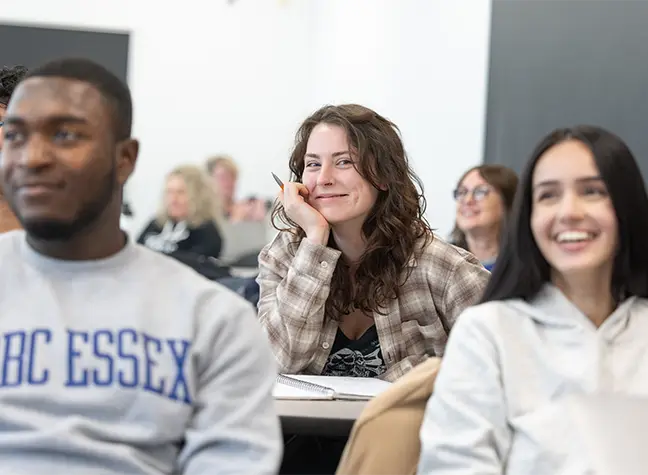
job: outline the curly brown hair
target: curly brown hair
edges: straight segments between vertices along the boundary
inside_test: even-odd
[[[290,158],[291,181],[302,182],[307,143],[313,129],[321,123],[342,127],[346,132],[352,154],[357,157],[356,168],[359,174],[379,191],[377,199],[362,228],[367,247],[360,259],[355,265],[355,273],[352,279],[350,266],[344,259],[340,259],[332,277],[330,293],[326,305],[326,316],[337,321],[357,308],[370,316],[373,312],[385,314],[389,301],[399,296],[400,288],[409,276],[411,269],[408,265],[410,258],[423,249],[433,238],[433,232],[424,216],[426,205],[421,181],[411,168],[397,126],[371,109],[356,104],[328,105],[318,110],[305,120],[296,133],[294,149]],[[296,247],[306,234],[286,214],[282,204],[277,202],[272,214],[272,222],[276,229],[293,233],[297,237],[295,243]],[[337,247],[332,233],[328,245],[333,248]]]

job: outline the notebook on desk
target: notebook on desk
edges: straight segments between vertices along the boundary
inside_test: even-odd
[[[331,376],[303,375],[278,375],[273,393],[275,399],[286,400],[369,400],[376,396],[389,387],[392,383],[373,378],[366,378]]]

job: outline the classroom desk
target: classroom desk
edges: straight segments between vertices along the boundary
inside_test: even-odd
[[[282,400],[276,400],[275,403],[281,420],[283,432],[293,434],[336,436],[348,436],[355,421],[359,416],[368,401],[346,401],[336,400],[332,401]]]

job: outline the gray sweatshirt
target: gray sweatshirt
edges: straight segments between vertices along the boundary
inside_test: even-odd
[[[0,235],[0,261],[3,265],[0,286],[0,472],[14,475],[41,474],[89,475],[144,474],[153,475],[177,473],[192,475],[277,473],[282,453],[282,437],[272,395],[276,372],[274,358],[258,324],[253,307],[228,289],[205,279],[179,262],[132,243],[111,258],[82,262],[61,261],[39,255],[27,245],[22,230]]]
[[[648,396],[648,301],[632,297],[624,301],[598,329],[555,287],[548,284],[530,304],[520,300],[487,303],[469,308],[460,316],[451,333],[440,372],[421,427],[422,452],[419,464],[419,474],[470,475],[512,474],[519,475],[537,475],[558,474],[581,475],[592,473],[591,455],[581,449],[568,403],[572,397],[612,393],[634,396]]]

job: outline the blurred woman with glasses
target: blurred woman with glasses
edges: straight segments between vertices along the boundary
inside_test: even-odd
[[[509,168],[501,165],[481,165],[468,170],[460,179],[454,193],[456,204],[456,220],[455,227],[451,235],[451,240],[454,244],[467,250],[477,257],[488,270],[492,269],[498,253],[500,237],[504,228],[504,224],[512,206],[518,182],[518,178],[515,172]]]

